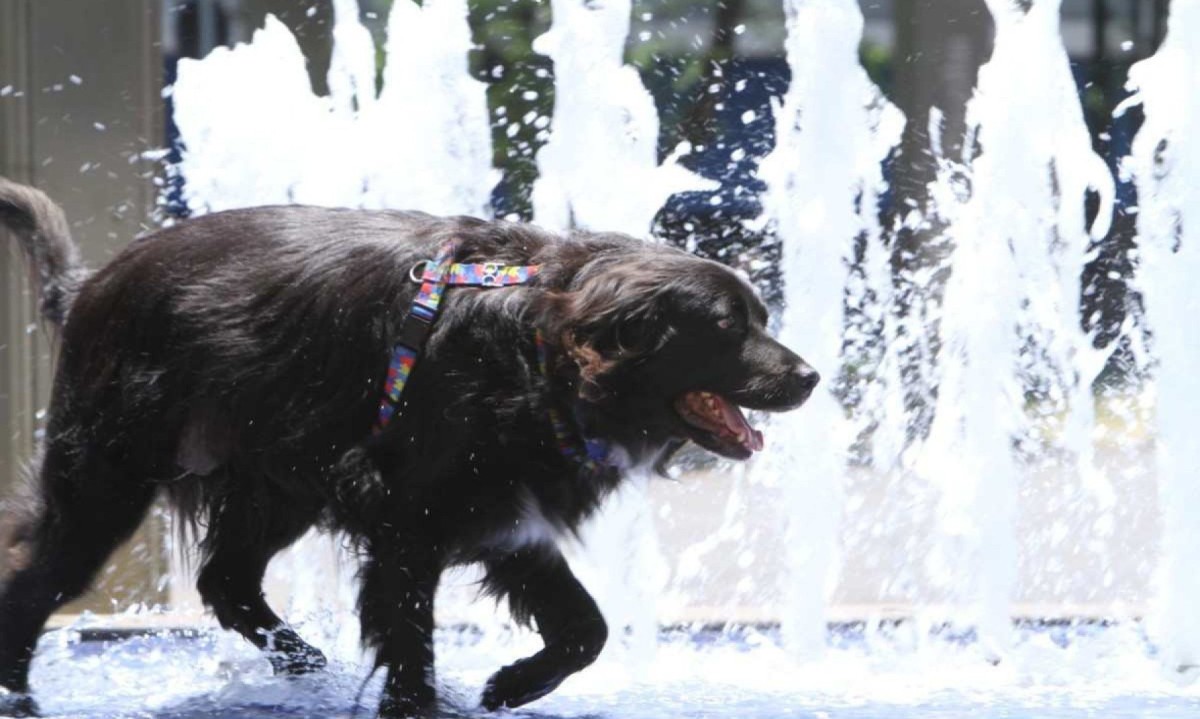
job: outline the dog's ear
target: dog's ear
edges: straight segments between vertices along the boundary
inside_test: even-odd
[[[583,283],[579,289],[564,294],[561,298],[562,324],[558,340],[581,372],[580,394],[584,399],[597,400],[607,395],[606,385],[626,368],[631,368],[661,348],[673,333],[668,321],[668,284],[636,267],[627,266],[610,269],[601,275]]]

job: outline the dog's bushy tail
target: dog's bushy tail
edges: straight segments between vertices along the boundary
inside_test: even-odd
[[[67,221],[62,209],[41,191],[0,177],[0,224],[15,235],[30,267],[33,283],[38,293],[41,314],[45,321],[56,330],[61,329],[80,286],[88,273],[81,262],[78,249],[71,237]]]

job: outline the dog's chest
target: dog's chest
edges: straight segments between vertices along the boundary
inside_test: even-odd
[[[552,521],[536,498],[530,492],[523,492],[515,513],[501,521],[500,525],[486,535],[483,543],[485,549],[491,550],[514,551],[522,548],[539,545],[553,545],[560,534],[561,522]]]

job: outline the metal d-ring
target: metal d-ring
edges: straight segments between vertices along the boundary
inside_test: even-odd
[[[415,264],[410,270],[410,279],[416,283],[422,283],[425,270],[424,269],[434,261],[430,260],[421,260]],[[419,268],[422,270],[418,273]]]

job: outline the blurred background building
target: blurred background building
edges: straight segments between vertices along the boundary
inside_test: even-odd
[[[216,47],[246,41],[272,12],[294,31],[306,53],[314,91],[324,94],[331,49],[332,7],[324,0],[0,0],[0,174],[41,187],[64,206],[87,261],[98,266],[135,236],[187,211],[180,199],[180,179],[162,171],[180,149],[171,119],[170,88],[179,59],[201,57]],[[635,0],[626,55],[656,99],[661,119],[660,154],[687,140],[695,149],[684,164],[721,183],[716,193],[690,193],[672,198],[655,222],[655,235],[750,270],[773,302],[781,299],[771,230],[739,222],[759,215],[762,184],[755,177],[756,162],[774,146],[772,104],[786,91],[789,75],[784,55],[785,19],[779,0]],[[883,218],[921,206],[935,166],[929,154],[930,107],[940,108],[944,120],[934,128],[949,156],[965,154],[962,110],[972,91],[978,68],[990,55],[993,28],[983,0],[861,0],[866,23],[860,56],[871,77],[909,118],[904,141],[885,165],[891,188],[878,209]],[[505,118],[553,115],[555,71],[550,60],[533,52],[532,41],[551,24],[550,3],[531,0],[475,0],[469,4],[475,47],[470,57],[473,75],[488,84],[496,165],[503,177],[492,198],[497,215],[528,218],[536,155],[548,134],[531,123],[510,127]],[[1164,36],[1169,0],[1062,0],[1062,32],[1097,151],[1112,162],[1124,154],[1141,118],[1136,110],[1114,123],[1111,110],[1123,99],[1127,68],[1153,53]],[[38,324],[23,267],[12,243],[4,242],[0,252],[0,486],[10,492],[33,451],[51,378],[51,345]],[[162,598],[165,564],[160,518],[155,518],[114,564],[99,590],[84,602],[97,609]],[[1103,322],[1118,324],[1128,303],[1123,284],[1101,282],[1095,300]],[[380,42],[391,4],[411,0],[360,0],[360,17]],[[914,233],[892,239],[895,262],[920,261],[929,239]],[[1102,280],[1126,255],[1115,251],[1097,259],[1095,271]],[[1119,211],[1115,231],[1133,238],[1129,218]],[[1131,186],[1119,190],[1125,207],[1134,205]]]

